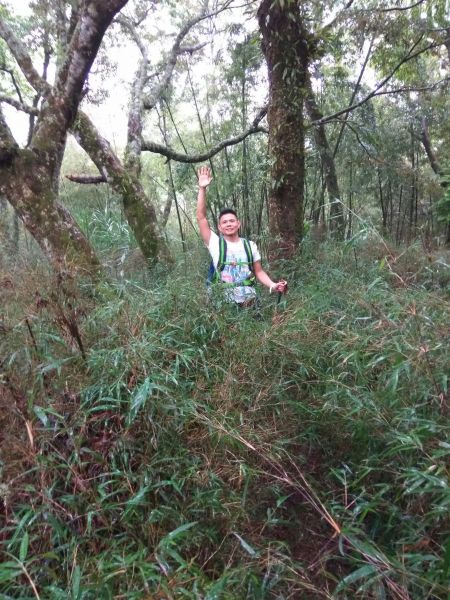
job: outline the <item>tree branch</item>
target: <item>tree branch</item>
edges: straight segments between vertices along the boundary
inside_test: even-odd
[[[426,0],[418,0],[417,2],[411,5],[404,7],[395,7],[379,8],[371,9],[370,8],[370,12],[383,12],[381,13],[387,12],[402,11],[406,11],[411,9],[423,3]],[[368,12],[369,10],[369,9],[365,10],[360,12]]]
[[[361,84],[362,79],[367,65],[372,52],[372,48],[374,43],[375,38],[372,37],[370,44],[361,68],[359,74],[358,78],[351,97],[350,101],[350,105],[352,105],[359,91]],[[349,113],[346,113],[342,123],[336,143],[333,150],[333,158],[337,157],[336,156],[345,131],[345,126]]]
[[[107,183],[107,177],[100,175],[96,176],[82,175],[75,175],[70,174],[65,177],[71,181],[80,184],[94,184]]]
[[[378,158],[369,151],[365,144],[361,139],[357,130],[353,125],[352,123],[347,120],[346,121],[346,125],[352,132],[355,136],[358,143],[369,157],[372,160],[376,161],[381,162]]]
[[[433,48],[440,46],[442,43],[432,43],[421,49],[416,52],[412,53],[414,49],[420,42],[423,36],[422,35],[411,48],[406,56],[392,69],[391,73],[384,78],[375,88],[360,101],[330,115],[324,117],[318,121],[312,122],[311,125],[324,124],[334,120],[341,115],[348,113],[360,107],[373,97],[381,94],[380,89],[386,85],[403,64],[415,58],[421,54]]]
[[[230,4],[232,4],[232,0],[227,0],[224,4],[215,11],[207,13],[205,7],[202,12],[188,21],[186,23],[178,33],[173,44],[162,72],[162,76],[160,81],[147,95],[144,99],[143,107],[147,110],[151,110],[156,104],[169,83],[179,55],[188,52],[192,52],[199,47],[185,48],[180,47],[182,42],[193,27],[203,20],[217,15],[227,9]]]
[[[425,116],[421,119],[421,140],[430,163],[430,165],[435,174],[440,176],[442,175],[442,171],[436,155],[432,147],[431,141],[430,139],[427,120]]]
[[[16,109],[16,110],[24,112],[31,115],[35,116],[39,114],[39,110],[36,108],[25,104],[15,100],[7,96],[0,95],[0,103],[5,103],[10,105]]]
[[[30,147],[44,150],[52,162],[56,164],[61,153],[61,149],[64,145],[67,131],[71,126],[75,118],[81,98],[84,83],[97,53],[105,32],[115,15],[129,0],[109,0],[107,4],[99,0],[89,0],[84,3],[67,51],[66,59],[59,69],[55,83],[47,97],[40,114],[34,135]],[[47,144],[49,139],[53,141],[51,145]]]
[[[192,55],[193,53],[198,51],[206,46],[207,44],[205,41],[204,43],[200,43],[196,45],[192,46],[186,46],[180,47],[179,53],[182,54],[188,54]]]
[[[14,73],[12,69],[9,69],[4,66],[3,65],[0,69],[1,70],[9,74],[11,78],[13,85],[15,89],[20,102],[23,103],[23,99],[20,88],[19,87],[16,80]]]
[[[435,90],[439,85],[450,82],[450,76],[445,78],[427,86],[419,87],[407,87],[397,88],[390,90],[379,91],[374,94],[374,96],[378,96],[395,94],[400,93],[419,92]]]
[[[120,15],[114,20],[123,27],[128,30],[139,49],[141,53],[144,57],[147,57],[147,50],[136,28],[136,24],[131,21],[131,19],[124,15]]]
[[[239,135],[221,142],[207,151],[202,153],[189,155],[186,153],[180,153],[166,146],[152,142],[143,140],[142,150],[163,155],[167,158],[175,160],[184,163],[195,163],[202,162],[213,157],[226,147],[238,144],[249,136],[255,133],[267,133],[267,130],[258,124],[263,118],[268,110],[265,106],[257,115],[249,129]]]
[[[0,19],[0,37],[5,41],[27,81],[32,87],[42,95],[45,96],[49,94],[51,89],[50,85],[42,78],[35,68],[25,46],[14,33],[10,27],[6,24],[4,20]]]

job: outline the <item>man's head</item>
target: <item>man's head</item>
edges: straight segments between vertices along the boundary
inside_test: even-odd
[[[219,212],[218,226],[219,232],[223,235],[229,236],[233,236],[237,234],[239,230],[240,226],[240,222],[235,211],[230,208],[224,208]]]

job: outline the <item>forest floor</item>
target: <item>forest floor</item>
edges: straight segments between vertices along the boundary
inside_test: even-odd
[[[448,435],[449,253],[425,253],[419,243],[401,252],[373,240],[350,245],[306,244],[299,259],[285,264],[281,274],[289,279],[290,292],[280,303],[263,291],[262,317],[230,307],[218,310],[208,303],[204,286],[206,263],[195,256],[167,276],[162,273],[103,282],[94,289],[71,282],[56,284],[44,269],[2,264],[0,277],[0,598],[33,599],[249,599],[346,599],[443,600],[447,598],[450,563],[448,458],[450,454]]]

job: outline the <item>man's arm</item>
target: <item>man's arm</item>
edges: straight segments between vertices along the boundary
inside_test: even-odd
[[[287,283],[285,280],[281,280],[275,283],[263,269],[260,261],[254,261],[253,266],[254,272],[256,277],[259,282],[269,288],[272,293],[274,291],[284,293],[287,291]]]
[[[197,203],[197,221],[199,226],[200,234],[205,244],[208,245],[211,237],[211,230],[207,220],[206,197],[206,189],[212,180],[211,170],[207,167],[200,167],[198,170],[198,186],[199,184]]]

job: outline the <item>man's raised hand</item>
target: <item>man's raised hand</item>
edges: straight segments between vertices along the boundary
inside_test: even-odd
[[[199,187],[201,187],[205,188],[210,184],[212,180],[212,176],[211,171],[209,167],[203,166],[198,169],[197,175],[198,173],[198,183]]]

